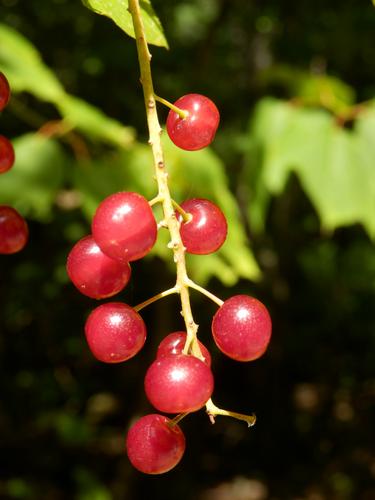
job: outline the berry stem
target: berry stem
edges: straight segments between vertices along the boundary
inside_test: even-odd
[[[185,223],[190,221],[192,219],[192,215],[184,210],[176,201],[172,199],[172,203],[174,207],[181,215]]]
[[[179,423],[183,418],[189,414],[189,412],[184,412],[186,413],[181,413],[177,415],[173,419],[172,418],[168,424],[170,428],[171,427],[172,427]]]
[[[157,294],[154,296],[139,304],[132,308],[137,312],[156,301],[162,298],[172,294],[174,293],[178,293],[178,288],[179,287],[175,286],[162,292]]]
[[[149,201],[149,205],[152,207],[154,205],[158,203],[161,203],[162,201],[162,199],[159,195],[155,197]]]
[[[191,288],[192,288],[198,291],[209,298],[215,303],[220,306],[222,306],[224,302],[224,301],[219,298],[204,288],[194,282],[194,281],[189,278],[187,278],[186,284]]]
[[[250,427],[254,425],[256,421],[256,417],[255,414],[249,415],[242,414],[218,408],[212,401],[212,399],[209,399],[206,404],[206,411],[209,416],[212,423],[215,423],[215,416],[219,415],[232,417],[246,422],[248,425]]]
[[[159,123],[155,101],[156,97],[154,93],[150,62],[151,58],[146,39],[138,0],[129,0],[129,10],[132,16],[138,55],[149,133],[149,143],[152,149],[156,181],[158,186],[158,192],[162,205],[165,223],[168,228],[171,238],[169,246],[173,251],[177,274],[176,287],[180,294],[182,313],[186,325],[187,337],[184,352],[187,353],[191,346],[194,354],[203,359],[196,336],[198,326],[194,321],[191,309],[188,285],[186,283],[188,279],[187,275],[185,257],[185,248],[182,242],[179,230],[179,224],[175,215],[175,211],[169,189],[168,182],[168,174],[165,167],[164,158],[160,137],[162,130]]]
[[[185,119],[189,116],[189,112],[187,110],[183,110],[179,108],[165,99],[154,94],[154,96],[155,100],[163,104],[169,108],[177,114],[178,114],[181,119]]]

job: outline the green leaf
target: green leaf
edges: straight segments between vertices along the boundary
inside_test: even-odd
[[[344,115],[349,112],[355,100],[355,93],[352,87],[341,80],[335,77],[327,75],[317,75],[307,71],[283,64],[278,64],[263,71],[260,75],[260,82],[264,85],[276,84],[285,88],[291,97],[296,98],[305,105],[321,106],[336,114]]]
[[[84,5],[95,12],[110,18],[126,33],[135,39],[133,24],[131,15],[128,9],[128,0],[83,0]],[[168,44],[164,34],[162,26],[152,7],[150,0],[140,0],[141,13],[145,31],[147,42],[154,45],[168,48]]]
[[[371,236],[375,236],[375,223],[372,215],[375,211],[375,177],[373,173],[373,167],[375,156],[375,106],[369,107],[367,111],[361,114],[352,132],[337,126],[333,117],[323,110],[297,107],[275,99],[264,99],[257,108],[251,133],[262,152],[258,159],[260,163],[260,172],[253,187],[255,192],[254,198],[257,202],[265,191],[278,196],[283,190],[292,171],[297,175],[303,188],[311,200],[319,215],[324,228],[332,230],[340,226],[357,223],[362,223]],[[247,161],[248,179],[253,181],[255,177],[251,171],[251,162]],[[254,206],[248,209],[251,218],[254,212]],[[265,217],[266,204],[261,207]]]
[[[48,67],[43,62],[38,52],[35,48],[28,40],[15,30],[4,24],[0,24],[0,68],[7,76],[10,82],[13,92],[19,92],[26,91],[31,93],[41,100],[52,102],[58,102],[65,92],[59,81]]]
[[[2,204],[8,204],[20,210],[21,214],[43,221],[50,219],[52,208],[57,192],[62,185],[64,168],[68,161],[62,148],[58,142],[38,134],[27,134],[16,139],[13,143],[15,148],[16,160],[14,167],[2,177],[0,184],[0,198]]]
[[[70,125],[95,139],[98,139],[120,147],[128,147],[134,142],[134,132],[132,128],[123,126],[121,123],[107,116],[96,107],[76,97],[65,95],[64,99],[59,100],[56,104],[61,114],[68,123]]]

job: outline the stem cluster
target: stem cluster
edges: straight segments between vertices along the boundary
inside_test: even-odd
[[[159,121],[156,106],[156,100],[171,107],[170,103],[155,95],[153,85],[151,69],[151,56],[148,46],[142,21],[139,0],[129,0],[129,10],[132,16],[136,40],[137,49],[149,134],[149,143],[152,149],[155,175],[158,188],[158,195],[151,203],[161,203],[164,217],[163,226],[167,227],[171,237],[169,246],[173,253],[173,259],[176,265],[176,283],[174,287],[163,292],[135,307],[137,311],[158,299],[173,293],[179,293],[181,302],[181,311],[186,327],[187,336],[183,354],[191,354],[203,360],[197,337],[198,326],[194,320],[190,303],[189,288],[194,288],[208,297],[220,306],[224,303],[208,291],[195,283],[189,278],[186,267],[185,250],[180,234],[180,225],[175,214],[175,209],[181,213],[185,221],[189,215],[180,210],[171,196],[168,183],[168,173],[166,169],[161,141],[162,130]],[[220,409],[209,399],[206,404],[206,410],[213,423],[215,415],[225,415],[246,421],[249,426],[255,423],[255,415],[244,415]],[[187,115],[183,110],[176,109],[174,110],[183,120]],[[183,417],[179,415],[172,422],[177,422]]]

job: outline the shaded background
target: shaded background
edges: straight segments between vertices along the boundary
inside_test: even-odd
[[[67,280],[64,269],[66,256],[74,242],[89,230],[89,221],[81,207],[55,199],[44,222],[29,218],[30,242],[22,253],[0,258],[0,498],[101,500],[140,499],[262,500],[266,499],[337,500],[375,498],[375,459],[371,451],[374,416],[369,404],[374,394],[375,256],[373,244],[361,224],[342,227],[330,232],[321,230],[319,217],[297,176],[291,175],[282,193],[269,200],[263,231],[255,230],[248,214],[244,176],[248,124],[256,102],[265,95],[293,99],[293,82],[297,73],[334,75],[355,91],[357,102],[367,101],[375,95],[375,14],[370,1],[311,2],[216,0],[180,2],[154,0],[153,5],[165,28],[171,51],[153,48],[153,73],[158,94],[173,100],[185,93],[198,92],[211,96],[221,110],[222,124],[213,148],[224,163],[227,179],[242,211],[242,223],[263,276],[257,282],[240,278],[231,289],[215,276],[208,283],[208,289],[223,298],[239,293],[253,294],[268,304],[275,327],[269,351],[259,360],[248,364],[236,363],[219,354],[210,338],[210,321],[217,307],[193,293],[193,306],[203,342],[212,350],[216,386],[214,402],[223,407],[257,414],[258,422],[250,431],[242,422],[219,417],[213,427],[202,410],[180,423],[187,437],[187,450],[179,467],[164,476],[148,477],[132,469],[123,450],[126,429],[134,417],[152,411],[143,393],[143,375],[163,334],[182,328],[177,299],[172,296],[143,311],[149,334],[145,348],[135,358],[119,366],[105,366],[92,358],[81,331],[94,302],[80,295]],[[53,70],[68,91],[96,105],[108,115],[137,130],[139,142],[147,139],[135,44],[108,21],[85,9],[79,2],[63,0],[0,0],[0,21],[18,30],[38,48],[46,64]],[[45,121],[59,119],[53,106],[24,93],[1,117],[1,133],[12,138],[36,129]],[[131,284],[120,297],[133,305],[170,286],[174,278],[164,259],[155,256],[134,265]],[[89,142],[90,155],[111,153],[109,147]],[[199,184],[190,185],[189,196],[200,196]],[[280,79],[280,64],[288,71]],[[164,121],[166,110],[159,112]],[[70,188],[69,183],[58,194]]]

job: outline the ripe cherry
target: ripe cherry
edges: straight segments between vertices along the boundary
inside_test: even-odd
[[[221,351],[229,357],[238,361],[250,361],[259,358],[265,351],[270,340],[272,327],[270,316],[266,307],[258,300],[252,297],[245,295],[236,295],[225,301],[215,314],[212,323],[212,331],[215,342]]]
[[[182,209],[193,217],[185,223],[182,218],[181,214],[176,214],[181,223],[180,232],[182,240],[187,252],[193,254],[209,254],[218,250],[223,244],[227,235],[227,224],[225,216],[219,208],[209,200],[203,199],[190,199],[181,204]]]
[[[169,334],[162,340],[158,347],[157,352],[157,358],[178,354],[182,354],[185,345],[187,334],[183,331],[178,331]],[[198,341],[202,354],[204,358],[204,362],[209,366],[211,366],[211,356],[207,348],[199,341]]]
[[[0,206],[0,254],[13,254],[23,249],[27,242],[28,238],[28,226],[23,218],[14,208],[7,206]]]
[[[214,381],[212,373],[209,367],[202,361],[194,356],[181,354],[177,354],[159,358],[154,361],[148,369],[145,378],[145,391],[148,398],[152,405],[161,412],[170,413],[178,413],[195,411],[201,408],[211,396],[214,385]]]
[[[157,225],[152,211],[146,199],[137,193],[131,192],[119,192],[109,196],[100,203],[93,218],[92,229],[94,239],[104,253],[114,259],[127,262],[139,259],[146,255],[152,248],[156,240],[157,234]]]
[[[10,97],[10,87],[7,79],[4,74],[0,71],[0,112],[5,108],[9,101]]]
[[[4,173],[11,169],[13,165],[15,160],[15,156],[14,149],[11,142],[5,137],[0,135],[0,174]]]
[[[88,344],[93,355],[99,360],[108,363],[115,363],[124,361],[129,359],[136,355],[143,346],[146,338],[146,328],[142,318],[133,308],[126,304],[118,302],[111,302],[99,306],[90,313],[85,325],[85,333]]]
[[[128,432],[126,440],[126,447],[128,456],[130,461],[135,468],[144,473],[151,474],[159,474],[167,472],[177,465],[184,453],[185,449],[185,438],[183,433],[177,424],[172,424],[171,420],[165,416],[155,414],[151,414],[142,417],[132,426]]]
[[[92,298],[99,299],[110,297],[118,293],[125,287],[129,280],[131,275],[131,269],[129,263],[122,263],[112,259],[103,253],[96,243],[91,235],[83,238],[76,243],[68,255],[67,264],[67,272],[72,282],[82,294]]]
[[[199,94],[188,94],[178,99],[173,105],[184,111],[188,112],[188,116],[184,118],[180,117],[175,111],[171,110],[168,115],[166,125],[167,131],[170,138],[174,144],[182,149],[191,151],[201,149],[209,145],[213,140],[220,121],[220,114],[215,104],[208,98]]]

